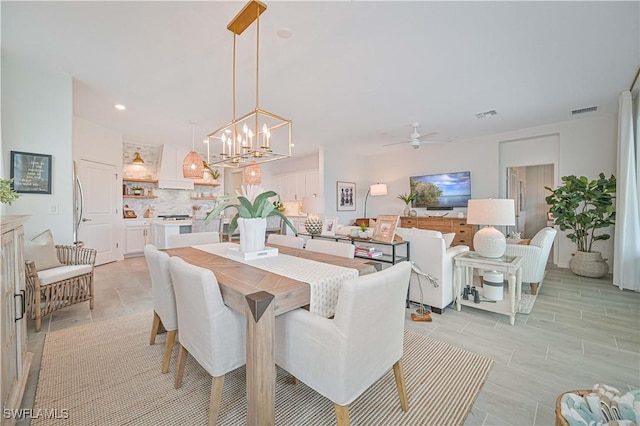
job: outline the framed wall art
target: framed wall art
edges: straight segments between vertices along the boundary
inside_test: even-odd
[[[347,182],[337,181],[336,194],[336,211],[356,211],[356,184],[352,182]]]
[[[12,151],[11,152],[10,176],[14,179],[12,186],[15,191],[19,193],[48,194],[52,193],[52,155]]]
[[[379,215],[376,219],[376,224],[372,239],[378,241],[392,243],[394,240],[395,233],[399,218],[399,215]]]
[[[326,217],[323,222],[323,226],[322,230],[321,235],[331,236],[335,236],[336,226],[338,222],[338,218],[336,217]]]

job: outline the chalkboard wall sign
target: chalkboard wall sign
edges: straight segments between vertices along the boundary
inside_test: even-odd
[[[52,190],[51,184],[52,170],[52,157],[51,155],[11,151],[11,165],[10,172],[11,176],[14,180],[12,184],[13,189],[19,193],[51,194]]]

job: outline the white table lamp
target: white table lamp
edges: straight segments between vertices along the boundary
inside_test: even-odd
[[[324,213],[324,208],[325,202],[323,197],[303,197],[302,204],[302,211],[308,214],[304,224],[306,231],[313,235],[320,234],[322,230],[323,222],[318,215],[319,214]]]
[[[515,225],[515,204],[513,199],[470,199],[468,202],[467,223],[475,225],[485,225],[485,227],[476,232],[473,241],[475,251],[481,256],[489,258],[498,258],[502,256],[506,249],[506,240],[504,234],[491,225],[504,226],[511,226]]]

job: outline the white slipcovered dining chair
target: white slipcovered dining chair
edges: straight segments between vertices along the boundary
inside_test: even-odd
[[[175,380],[175,388],[181,387],[187,354],[190,353],[195,359],[212,377],[211,397],[209,411],[209,425],[215,425],[219,412],[225,374],[245,364],[246,360],[246,318],[224,304],[217,280],[212,271],[192,265],[177,257],[171,257],[169,262],[172,279],[181,284],[175,287],[178,321],[180,331],[179,352]]]
[[[186,247],[196,245],[218,243],[220,242],[220,237],[219,232],[200,232],[181,234],[170,235],[168,238],[167,248],[173,248]]]
[[[267,243],[272,244],[294,248],[301,249],[304,247],[304,239],[301,237],[297,237],[288,235],[274,234],[269,234],[267,238]]]
[[[411,270],[411,263],[404,261],[383,271],[354,278],[345,282],[340,289],[334,319],[328,319],[300,308],[276,317],[276,363],[295,377],[334,403],[338,425],[349,425],[348,405],[381,377],[393,366],[396,383],[402,409],[406,412],[408,404],[401,362],[403,343],[405,315],[405,301]]]
[[[150,345],[155,344],[155,340],[161,325],[167,332],[162,368],[162,373],[168,372],[172,351],[176,336],[178,325],[173,285],[169,269],[169,255],[158,250],[155,246],[149,244],[144,247],[144,253],[151,279],[153,307],[154,307],[153,320],[150,339]]]
[[[557,231],[553,228],[547,227],[540,230],[531,240],[529,245],[513,244],[507,244],[506,247],[505,255],[516,256],[523,256],[522,268],[522,282],[530,283],[531,293],[533,295],[537,294],[538,285],[543,281],[549,255],[554,242]]]
[[[342,242],[331,241],[316,239],[311,239],[306,242],[305,249],[311,251],[333,255],[343,257],[350,258],[354,258],[355,248],[354,244],[340,243]]]

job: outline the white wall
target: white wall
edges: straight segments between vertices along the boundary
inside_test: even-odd
[[[32,216],[25,225],[25,237],[30,238],[46,229],[51,229],[57,243],[68,244],[73,242],[72,179],[72,78],[68,75],[46,71],[34,64],[29,64],[8,55],[3,50],[2,59],[2,156],[4,177],[9,178],[10,163],[10,151],[21,151],[52,155],[52,194],[21,194],[19,199],[11,206],[7,206],[4,210],[7,214],[27,214]],[[57,213],[49,213],[53,208]]]
[[[370,199],[367,210],[370,217],[380,214],[401,214],[404,204],[395,196],[409,190],[409,176],[470,170],[471,174],[473,198],[503,197],[505,172],[501,171],[499,148],[501,142],[536,138],[548,135],[558,135],[558,141],[556,184],[560,184],[560,177],[573,174],[594,179],[601,172],[608,176],[616,172],[616,117],[611,114],[602,116],[585,118],[470,139],[458,140],[448,144],[423,146],[416,150],[409,148],[391,151],[387,154],[357,159],[345,159],[339,152],[327,150],[326,164],[341,164],[333,170],[350,169],[354,164],[366,163],[366,173],[351,173],[351,179],[358,184],[358,193],[364,195],[363,188],[375,179],[388,184],[389,195]],[[566,238],[559,238],[558,266],[566,267],[577,246]],[[613,239],[597,243],[596,249],[602,252],[610,266],[613,262]],[[538,154],[544,148],[538,147]],[[521,165],[528,165],[526,160]]]

